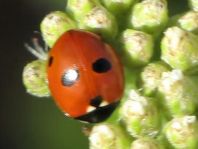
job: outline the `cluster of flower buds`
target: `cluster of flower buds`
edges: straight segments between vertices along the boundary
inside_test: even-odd
[[[198,0],[188,0],[188,10],[183,11],[181,14],[171,15],[168,5],[170,0],[86,0],[67,0],[66,10],[52,12],[45,17],[41,23],[40,27],[43,38],[48,47],[52,47],[61,34],[71,29],[81,29],[95,33],[101,36],[102,39],[112,45],[120,57],[124,68],[125,78],[125,89],[123,97],[119,106],[110,117],[104,122],[94,125],[89,134],[90,149],[198,149],[198,123],[196,110],[198,110]],[[37,51],[28,46],[26,47],[39,59],[26,65],[23,74],[23,79],[27,92],[38,97],[50,96],[46,76],[46,56],[37,44]]]

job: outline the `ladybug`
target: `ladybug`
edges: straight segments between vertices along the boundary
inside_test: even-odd
[[[116,54],[113,48],[109,45],[103,42],[99,36],[95,34],[89,32],[78,30],[69,30],[62,35],[57,41],[53,47],[49,52],[47,71],[49,87],[52,96],[57,104],[65,114],[66,116],[71,117],[78,120],[93,123],[95,123],[103,121],[109,117],[119,103],[119,101],[123,93],[124,85],[123,69],[119,59]]]

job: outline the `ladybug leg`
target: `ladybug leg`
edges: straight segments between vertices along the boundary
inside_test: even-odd
[[[38,41],[38,38],[33,38],[32,40],[33,46],[32,48],[29,44],[25,43],[24,45],[27,50],[39,59],[44,60],[46,60],[48,56],[48,48],[46,44],[44,48],[42,47],[41,46]]]

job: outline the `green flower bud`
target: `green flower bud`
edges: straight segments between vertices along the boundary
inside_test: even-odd
[[[131,68],[124,67],[124,71],[125,85],[125,94],[128,95],[129,90],[133,89],[137,89],[137,81],[139,77],[140,71],[139,69]]]
[[[40,97],[46,97],[50,96],[50,92],[48,86],[47,76],[46,71],[46,63],[48,63],[44,60],[35,60],[29,63],[24,67],[23,74],[23,82],[26,89],[28,93],[29,93],[35,96]]]
[[[130,149],[165,149],[159,144],[160,143],[155,140],[151,138],[143,137],[144,138],[140,138],[132,142],[131,147]]]
[[[172,15],[169,19],[169,23],[168,21],[167,27],[178,26],[178,20],[185,14],[181,13],[183,14],[177,14],[173,16]]]
[[[99,1],[97,0],[67,0],[66,12],[72,16],[78,23],[79,19],[83,19],[84,16],[88,13],[94,8],[99,5],[100,5]]]
[[[144,31],[155,35],[155,36],[159,35],[166,25],[168,21],[168,13],[167,4],[166,0],[143,0],[142,2],[135,4],[135,5],[131,13],[130,22],[130,26],[135,28],[136,29]]]
[[[189,4],[192,10],[197,11],[198,11],[198,1],[196,0],[188,0],[189,2]]]
[[[119,109],[122,104],[123,103],[124,103],[126,98],[128,97],[131,90],[133,89],[137,89],[137,81],[139,77],[140,71],[139,69],[130,69],[126,67],[124,67],[124,73],[125,83],[124,92],[120,105],[118,107],[113,113],[105,122],[113,124],[119,124],[120,122],[121,116],[123,116],[118,113],[120,113],[120,109]]]
[[[56,12],[52,12],[45,17],[42,21],[40,27],[42,34],[44,40],[49,47],[52,47],[60,36],[65,32],[71,29],[75,29],[76,28],[76,24],[75,23],[68,15],[63,12],[59,11],[54,11]]]
[[[188,31],[195,33],[198,33],[198,12],[192,11],[190,11],[186,13],[180,18],[179,18],[178,22],[180,27],[185,30]]]
[[[149,63],[143,70],[141,73],[141,77],[143,89],[145,95],[151,95],[155,94],[157,90],[161,80],[162,74],[164,72],[165,72],[169,71],[169,67],[164,63],[162,61],[158,61],[158,62]]]
[[[124,63],[135,66],[139,66],[147,64],[150,60],[153,54],[154,44],[153,46],[154,42],[152,36],[148,34],[141,31],[138,31],[130,29],[127,29],[122,33],[121,38],[121,44],[125,54],[123,58]]]
[[[196,118],[196,116],[185,116],[181,117],[175,118],[169,122],[165,128],[165,134],[169,142],[177,149],[197,149],[198,147],[198,140],[197,142],[198,136],[198,124]]]
[[[78,26],[80,29],[84,29],[89,31],[97,33],[107,40],[107,41],[111,41],[117,34],[117,31],[118,29],[115,17],[102,6],[98,0],[68,0],[66,11],[78,22]]]
[[[115,17],[104,8],[105,7],[100,6],[96,6],[88,12],[85,16],[80,19],[79,20],[79,28],[87,30],[93,32],[97,33],[102,36],[102,37],[108,41],[114,38],[117,34],[118,29]]]
[[[124,13],[131,8],[132,4],[133,4],[138,0],[102,0],[102,1],[107,9],[113,13],[114,14],[119,15]]]
[[[162,127],[161,133],[154,139],[156,140],[159,145],[160,143],[160,147],[163,149],[176,149],[174,148],[173,147],[170,143],[166,137],[164,132],[164,128]],[[167,122],[163,125],[167,124],[168,121],[165,121]]]
[[[112,125],[103,123],[104,124],[100,124],[96,125],[93,127],[89,137],[90,145],[90,149],[129,149],[130,144],[131,140],[131,138],[125,134],[120,126],[116,125]]]
[[[191,77],[185,76],[183,74],[181,70],[174,70],[170,72],[164,72],[162,75],[161,82],[159,86],[159,91],[162,95],[164,100],[163,102],[165,106],[173,116],[183,115],[190,114],[191,114],[196,111],[195,110],[197,102],[198,97],[197,86],[193,79]]]
[[[161,58],[163,60],[167,63],[173,68],[178,69],[180,69],[184,71],[189,70],[193,68],[198,66],[198,36],[195,35],[189,32],[183,30],[177,27],[172,27],[170,28],[169,28],[165,31],[164,36],[161,42],[162,55]]]
[[[141,96],[137,91],[133,90],[131,90],[127,99],[124,100],[120,108],[120,117],[122,121],[126,127],[127,131],[134,137],[139,137],[144,136],[155,137],[158,133],[160,125],[160,115],[159,111],[156,106],[155,99],[147,97]]]

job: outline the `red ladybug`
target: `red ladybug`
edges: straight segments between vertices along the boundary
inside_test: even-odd
[[[71,30],[64,33],[58,40],[54,46],[49,52],[48,69],[47,71],[48,75],[49,87],[51,91],[51,94],[54,98],[57,104],[67,116],[72,117],[79,120],[88,122],[93,123],[100,122],[108,118],[118,104],[121,97],[123,93],[124,83],[122,66],[120,63],[120,61],[115,52],[110,46],[102,41],[99,36],[92,33],[83,31],[75,30]]]

